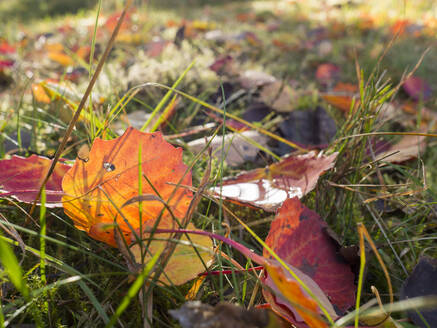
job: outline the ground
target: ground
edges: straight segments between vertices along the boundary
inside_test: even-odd
[[[122,134],[129,125],[141,128],[155,109],[168,110],[163,122],[152,120],[146,131],[158,128],[173,145],[183,148],[183,160],[186,165],[193,163],[192,173],[193,187],[199,187],[209,163],[208,150],[196,158],[205,136],[217,135],[217,148],[221,147],[223,133],[230,133],[251,124],[253,142],[244,144],[225,160],[220,151],[213,152],[209,188],[245,170],[266,167],[292,152],[295,143],[300,154],[311,150],[329,155],[338,153],[334,166],[319,177],[314,189],[302,196],[301,202],[320,216],[328,226],[341,254],[350,253],[349,263],[355,276],[355,283],[363,281],[362,304],[374,297],[370,287],[377,286],[384,304],[389,302],[388,286],[381,266],[369,245],[365,272],[359,272],[358,248],[359,244],[358,222],[366,227],[391,277],[395,300],[401,300],[404,283],[422,257],[435,258],[437,154],[435,136],[437,113],[437,68],[436,64],[437,6],[432,0],[327,1],[165,1],[133,2],[92,92],[92,102],[88,102],[61,156],[72,163],[83,155],[81,145],[92,144],[96,137],[112,139]],[[0,15],[5,23],[0,28],[0,107],[1,159],[10,159],[13,154],[27,157],[32,154],[53,157],[77,108],[117,23],[124,5],[122,1],[85,2],[52,0],[36,6],[30,1],[0,3]],[[2,318],[15,324],[33,323],[56,327],[70,326],[93,327],[104,326],[105,315],[111,317],[128,291],[136,274],[117,249],[89,237],[85,232],[77,230],[62,208],[47,208],[47,248],[41,253],[41,226],[37,220],[27,217],[32,205],[5,198],[0,204],[3,239],[17,245],[14,249],[26,283],[34,295],[32,303],[16,290],[7,270],[2,272]],[[211,305],[226,301],[246,307],[265,303],[255,273],[225,275],[209,274],[193,298]],[[230,238],[262,254],[264,247],[222,208],[205,197],[200,201],[193,215],[193,222],[197,228],[223,235],[222,220],[230,226]],[[153,326],[172,327],[178,324],[167,311],[182,306],[193,280],[181,285],[147,285],[141,296],[153,290]],[[263,241],[267,236],[276,211],[224,202]],[[210,271],[223,271],[237,268],[230,258],[248,269],[247,259],[232,247],[222,246],[223,255],[218,255]],[[139,297],[133,297],[117,323],[124,327],[139,327],[144,321]],[[393,314],[403,327],[415,327],[407,313]],[[41,273],[41,254],[49,256],[46,274]],[[173,86],[181,91],[174,100],[166,88]],[[271,166],[267,178],[273,181],[276,166]],[[200,148],[195,148],[194,140],[200,140]],[[287,146],[278,137],[288,140]]]

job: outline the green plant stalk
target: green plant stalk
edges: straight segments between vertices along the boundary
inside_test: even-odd
[[[46,196],[45,187],[44,187],[41,195],[40,216],[40,252],[40,273],[41,281],[43,285],[46,285],[47,281],[46,276],[46,262],[45,258],[46,252],[46,239],[45,241],[46,233],[46,205],[45,207],[46,200]]]
[[[150,130],[150,132],[153,132],[157,130],[158,128],[164,121],[163,117],[167,116],[166,115],[172,108],[173,107],[176,100],[177,95],[174,95],[172,99],[166,107],[158,119],[154,124]]]
[[[227,110],[226,101],[223,87],[221,82],[220,84],[222,93],[223,101],[224,101],[223,106],[223,111],[222,116],[223,114],[222,135],[222,140],[220,164],[218,173],[219,177],[220,189],[220,194],[222,193],[222,189],[223,173],[224,169],[223,166],[225,158],[225,146],[226,122],[226,118]],[[222,227],[223,211],[223,199],[224,198],[220,197],[219,202],[219,209],[218,216],[219,226]],[[219,283],[220,301],[224,301],[223,288],[223,278],[224,278],[223,274],[219,274]],[[217,256],[217,261],[221,271],[223,270],[221,256]],[[219,250],[219,254],[222,250],[222,243],[218,244]]]
[[[194,60],[185,70],[176,81],[171,88],[169,88],[167,92],[155,108],[148,119],[144,124],[140,130],[141,131],[143,131],[148,127],[152,120],[165,104],[168,100],[172,94],[174,89],[177,87],[186,75],[191,69],[194,66],[195,62]]]
[[[355,328],[359,328],[359,319],[360,301],[362,292],[364,277],[364,273],[366,261],[365,247],[364,242],[364,237],[361,233],[360,236],[360,260],[359,277],[357,289],[356,303],[355,318],[354,324]]]
[[[46,239],[45,241],[46,233],[46,194],[44,187],[41,195],[40,214],[39,220],[40,222],[40,236],[39,240],[40,244],[40,276],[41,282],[44,286],[47,284],[46,271]],[[49,304],[47,300],[48,294],[46,290],[43,294],[44,298],[44,302],[43,306],[46,313],[49,313]]]
[[[161,254],[161,252],[157,252],[146,265],[135,281],[129,289],[126,295],[122,300],[115,312],[110,319],[110,321],[106,324],[105,328],[109,328],[113,327],[117,320],[126,309],[132,300],[137,294],[143,285],[149,275],[152,271],[155,265]]]
[[[1,300],[0,301],[0,327],[5,327],[5,320],[3,312],[3,306]]]
[[[78,275],[82,277],[82,279],[89,281],[92,284],[97,288],[102,288],[94,282],[92,280],[75,269],[64,263],[60,260],[46,254],[46,260],[51,262],[53,266],[62,271],[74,275]],[[84,292],[88,297],[95,308],[97,312],[101,317],[106,324],[110,320],[106,313],[102,306],[99,302],[96,297],[88,286],[83,280],[79,280],[78,283]],[[19,243],[10,239],[10,238],[5,237],[0,234],[0,260],[4,261],[1,257],[8,253],[2,247],[3,243],[8,249],[8,244],[19,246]],[[41,256],[39,250],[38,250],[27,245],[25,245],[25,250],[30,252],[39,257]],[[28,294],[23,293],[21,288],[15,287],[22,293],[26,300],[30,299],[28,289],[26,284],[24,287]],[[14,257],[18,267],[21,273],[21,269],[16,258],[12,251],[11,252]],[[24,284],[24,279],[23,281],[22,276],[17,280],[20,284]],[[13,261],[10,261],[8,256],[8,264],[13,265]],[[40,327],[44,327],[41,323]]]
[[[26,301],[30,302],[30,295],[28,287],[23,278],[22,270],[16,257],[14,253],[5,240],[5,237],[0,233],[0,260],[2,263],[3,267],[11,282],[15,287],[23,296]]]

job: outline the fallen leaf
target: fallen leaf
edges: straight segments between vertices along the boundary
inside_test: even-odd
[[[169,43],[168,41],[164,40],[158,40],[147,43],[145,46],[145,49],[148,56],[153,58],[158,56],[162,53]]]
[[[418,101],[426,101],[430,99],[432,95],[432,90],[428,83],[423,79],[419,77],[415,76],[412,76],[406,80],[405,81],[403,85],[402,85],[404,90],[413,100]]]
[[[182,235],[166,266],[163,274],[159,277],[159,281],[168,285],[181,285],[195,278],[201,273],[207,270],[213,261],[213,246],[210,237],[199,235],[191,235],[188,240],[187,235]],[[167,245],[168,240],[173,237],[171,233],[166,234],[152,235],[150,233],[142,233],[143,245],[147,245],[148,240],[152,240],[146,249],[146,247],[142,247],[137,243],[133,243],[130,249],[134,256],[137,263],[147,263],[156,253],[160,253],[164,251]],[[179,227],[170,215],[161,218],[157,226],[158,229],[174,229]],[[148,220],[143,223],[142,230],[153,229],[157,220]],[[190,230],[195,230],[195,226],[190,222],[186,228]],[[132,242],[135,242],[135,237],[132,235]],[[144,206],[149,202],[144,202]],[[139,235],[140,231],[136,230]]]
[[[143,223],[149,220],[156,220],[163,210],[162,218],[171,218],[171,215],[161,202],[157,200],[143,202],[142,217],[139,211],[139,204],[135,203],[122,207],[129,200],[137,196],[139,191],[138,162],[138,153],[141,146],[142,188],[143,194],[154,195],[166,202],[175,217],[184,218],[192,197],[191,191],[174,185],[179,184],[191,186],[191,174],[182,161],[182,149],[174,147],[165,141],[160,133],[144,133],[129,127],[121,137],[111,140],[103,140],[97,137],[91,148],[88,161],[77,160],[71,169],[66,173],[62,182],[62,188],[65,193],[63,199],[65,212],[74,222],[77,229],[85,231],[92,237],[116,247],[113,230],[116,223],[130,244],[133,229],[140,228],[140,216]]]
[[[222,56],[216,59],[209,67],[209,69],[215,72],[219,75],[223,75],[224,74],[232,71],[231,65],[233,60],[232,56],[228,55],[224,56]]]
[[[13,66],[15,62],[12,60],[0,60],[0,70],[3,70],[5,68],[9,68]]]
[[[437,295],[437,260],[433,258],[425,257],[420,258],[418,263],[409,277],[404,282],[401,293],[401,299],[407,299],[415,297],[431,295]],[[429,310],[419,310],[420,316],[414,309],[407,312],[412,321],[418,326],[422,328],[429,327],[437,327],[437,309]]]
[[[254,103],[248,106],[248,107],[242,115],[242,117],[245,121],[252,122],[259,122],[263,120],[266,116],[270,114],[272,110],[270,107],[263,103]]]
[[[299,328],[323,328],[328,327],[324,321],[320,316],[321,310],[316,302],[303,290],[301,286],[288,270],[292,270],[296,275],[319,301],[331,317],[335,319],[337,316],[327,297],[316,283],[307,275],[292,266],[287,264],[287,270],[275,260],[269,259],[261,256],[239,243],[225,237],[206,231],[179,229],[156,229],[157,234],[173,232],[207,236],[222,241],[239,251],[254,262],[262,265],[267,271],[261,279],[265,287],[273,293],[267,294],[273,297],[267,300],[279,305],[285,311],[275,311],[283,318]],[[295,300],[299,301],[296,304]],[[303,319],[307,324],[302,321]],[[297,317],[299,321],[295,319]]]
[[[401,163],[408,160],[419,157],[417,156],[424,152],[426,147],[425,136],[408,136],[408,135],[401,138],[399,142],[391,146],[385,151],[377,155],[376,158],[378,160],[383,159],[381,160],[385,162],[396,163]]]
[[[263,289],[263,295],[266,300],[271,306],[272,310],[295,326],[301,327],[320,328],[328,328],[327,322],[314,314],[323,313],[315,300],[311,298],[308,294],[292,276],[281,266],[273,260],[269,260],[266,265],[266,271],[261,279],[264,285],[268,287]],[[328,312],[333,319],[337,317],[334,309],[326,296],[318,285],[307,275],[295,267],[290,266],[293,271],[299,278],[311,291]]]
[[[68,55],[62,52],[58,52],[52,51],[47,54],[47,55],[49,59],[65,67],[74,65],[74,60]]]
[[[279,124],[279,130],[286,139],[305,147],[315,147],[326,148],[336,133],[336,126],[335,122],[323,108],[319,106],[315,110],[295,111],[289,114],[289,116]],[[291,151],[292,148],[282,143],[279,146],[280,154],[285,154]]]
[[[242,72],[239,77],[239,81],[243,87],[243,88],[247,89],[251,89],[275,82],[276,78],[271,75],[264,72],[263,72],[252,70]]]
[[[52,162],[50,158],[34,155],[27,158],[13,155],[11,159],[0,160],[0,188],[1,190],[0,197],[4,197],[11,196],[22,202],[33,203],[38,195],[40,188]],[[64,174],[72,167],[59,161],[55,167],[54,171],[50,178],[46,184],[46,207],[63,207],[61,202],[63,194],[61,183]]]
[[[328,297],[331,303],[342,313],[354,305],[356,287],[354,283],[355,278],[350,267],[338,252],[336,243],[327,233],[327,224],[321,219],[317,213],[307,208],[296,197],[285,201],[273,221],[266,241],[267,245],[285,262],[300,270],[315,282]],[[264,257],[270,258],[269,252],[264,249]]]
[[[327,92],[322,94],[322,98],[328,103],[348,114],[351,108],[354,98],[355,100],[355,106],[358,106],[359,102],[356,94],[358,90],[357,86],[351,84],[345,83],[338,83],[331,92]]]
[[[267,211],[274,211],[288,198],[298,197],[301,198],[314,188],[320,175],[325,171],[333,167],[337,154],[337,152],[327,156],[321,154],[317,155],[314,151],[303,155],[290,156],[265,168],[260,168],[245,172],[233,178],[224,180],[222,186],[217,186],[211,190],[229,200],[242,204],[246,204],[261,208]]]
[[[224,138],[221,136],[215,136],[211,142],[210,145],[213,151],[214,156],[221,160],[222,156],[223,142],[224,144],[224,158],[227,164],[232,167],[240,165],[255,159],[260,149],[251,143],[249,141],[254,141],[265,147],[267,146],[267,137],[255,131],[249,130],[251,131],[244,131],[240,133],[230,133],[225,135]],[[211,138],[202,138],[191,141],[187,144],[190,150],[196,153],[200,152]]]
[[[340,67],[334,64],[330,63],[323,63],[325,64],[320,64],[317,68],[315,75],[318,82],[324,85],[329,85],[333,83],[338,79],[340,72]]]
[[[273,315],[270,310],[252,309],[247,310],[240,306],[229,303],[220,303],[213,307],[208,304],[203,304],[199,301],[186,302],[181,308],[174,310],[168,310],[173,318],[177,319],[183,328],[205,328],[209,327],[222,328],[253,328],[282,327],[280,319]]]
[[[32,87],[32,93],[36,101],[39,102],[43,103],[50,104],[51,100],[49,96],[47,94],[42,86],[38,83],[32,83],[31,89]]]
[[[406,19],[398,19],[398,20],[394,22],[392,26],[391,25],[390,30],[393,35],[397,35],[402,36],[405,32],[406,28],[410,23],[410,21]]]
[[[0,54],[11,54],[16,52],[16,47],[11,45],[6,41],[2,41],[1,43],[0,41]]]
[[[295,109],[297,104],[297,100],[299,96],[297,92],[292,89],[291,86],[280,81],[277,81],[266,85],[261,89],[260,96],[261,101],[265,103],[274,109],[279,112],[290,112]]]

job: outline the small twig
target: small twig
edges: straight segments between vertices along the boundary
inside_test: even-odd
[[[127,0],[126,5],[121,15],[113,32],[105,50],[98,64],[94,74],[87,88],[75,113],[68,126],[60,145],[57,149],[55,155],[53,159],[50,167],[43,181],[37,196],[30,210],[29,215],[31,215],[35,209],[38,200],[40,199],[42,191],[53,172],[57,163],[59,160],[61,155],[64,150],[70,136],[77,121],[78,120],[87,100],[101,71],[106,60],[111,50],[121,26],[123,22],[128,9],[131,6],[132,0]]]

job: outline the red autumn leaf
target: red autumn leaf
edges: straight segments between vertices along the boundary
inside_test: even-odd
[[[16,52],[16,48],[8,43],[9,42],[4,41],[0,43],[0,54],[9,54],[14,53]]]
[[[340,68],[336,65],[331,63],[325,63],[318,66],[316,72],[316,79],[317,79],[319,83],[324,84],[324,85],[333,83],[339,76],[340,72]]]
[[[261,278],[264,286],[268,289],[269,293],[265,295],[267,301],[271,304],[274,311],[298,328],[328,328],[325,320],[321,317],[322,311],[319,306],[320,303],[332,319],[336,319],[337,315],[332,305],[326,295],[317,284],[307,275],[298,269],[287,263],[287,269],[278,263],[278,261],[261,256],[239,243],[225,237],[209,232],[205,231],[181,229],[157,229],[155,233],[160,234],[173,232],[182,233],[187,233],[191,236],[195,235],[208,236],[224,242],[239,251],[254,262],[262,265],[265,269],[264,276]],[[288,270],[291,270],[317,299],[319,304],[314,300]]]
[[[412,76],[406,80],[405,81],[403,85],[403,88],[408,95],[414,100],[419,101],[424,101],[429,100],[432,94],[432,92],[431,88],[428,83],[424,80],[416,76]]]
[[[304,291],[300,284],[274,260],[268,260],[265,265],[266,270],[261,280],[268,289],[264,288],[263,293],[265,299],[271,306],[272,310],[298,328],[328,328],[327,322],[319,316],[322,312],[317,302]],[[337,318],[334,308],[327,297],[316,283],[310,277],[294,267],[289,265],[293,271],[313,293],[324,307],[333,319]]]
[[[359,100],[357,99],[356,94],[358,90],[357,86],[347,83],[338,83],[332,91],[322,94],[322,98],[327,102],[333,106],[341,110],[346,113],[349,113],[350,110],[355,97],[355,106],[359,105]]]
[[[404,34],[406,29],[411,23],[409,20],[405,19],[398,19],[390,28],[390,30],[393,35],[398,35],[400,36]]]
[[[53,160],[41,156],[33,155],[27,158],[13,155],[11,159],[0,160],[0,187],[3,192],[0,197],[11,196],[22,202],[31,203],[35,201],[43,181]],[[53,173],[48,181],[46,185],[46,206],[51,207],[58,207],[62,206],[61,201],[63,193],[61,184],[63,175],[72,167],[66,164],[58,162]]]
[[[342,312],[351,307],[355,301],[355,294],[354,275],[350,268],[338,254],[335,243],[326,232],[327,224],[313,211],[305,207],[296,197],[285,201],[272,224],[266,242],[280,258],[310,277],[329,298],[332,304]],[[269,252],[264,249],[264,256],[269,258]]]
[[[213,188],[214,193],[220,194],[227,199],[242,204],[247,204],[261,208],[267,211],[273,211],[277,208],[288,198],[296,197],[300,198],[315,188],[319,176],[325,171],[333,167],[337,154],[325,155],[317,155],[314,151],[304,155],[290,156],[265,168],[260,168],[243,173],[233,178],[224,181],[222,187],[217,187]]]
[[[230,66],[230,65],[233,60],[232,56],[228,55],[224,55],[226,56],[221,56],[214,61],[209,67],[209,69],[215,72],[220,75],[227,71],[228,66]]]
[[[115,28],[121,16],[121,12],[117,12],[109,16],[106,20],[104,24],[104,27],[108,30],[106,31],[112,32]],[[130,10],[130,11],[126,13],[124,20],[121,25],[120,30],[122,31],[128,29],[132,24],[132,15],[134,12],[134,10]]]
[[[0,60],[0,70],[3,70],[1,69],[12,67],[14,65],[14,61],[12,60]]]
[[[146,45],[146,52],[149,57],[156,57],[160,55],[169,44],[169,42],[164,40],[156,40],[158,41],[153,41],[147,44]]]

